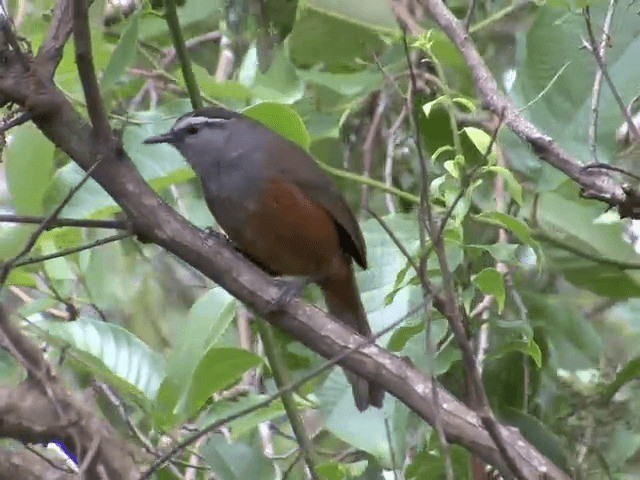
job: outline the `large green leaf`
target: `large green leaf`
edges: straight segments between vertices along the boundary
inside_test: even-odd
[[[252,94],[256,100],[279,102],[290,104],[302,98],[304,94],[304,84],[298,77],[296,70],[289,57],[285,48],[281,47],[276,50],[268,70],[263,73],[259,70],[257,50],[253,45],[244,57],[238,76],[240,83],[251,89]]]
[[[43,213],[43,199],[47,188],[51,180],[53,164],[54,145],[32,124],[28,123],[12,131],[12,138],[4,152],[6,163],[6,169],[7,185],[12,198],[17,214],[30,214],[35,215]]]
[[[289,50],[292,60],[297,66],[305,68],[320,64],[325,65],[328,70],[334,72],[345,72],[362,69],[360,61],[364,59],[371,60],[374,54],[383,48],[384,43],[377,32],[369,26],[364,26],[353,22],[353,17],[347,18],[341,18],[318,10],[308,5],[300,13],[289,38]]]
[[[267,422],[277,417],[281,417],[285,414],[283,405],[281,399],[276,399],[267,406],[241,416],[225,424],[230,430],[233,439],[240,439],[257,428],[262,423]],[[265,400],[266,395],[250,394],[230,400],[220,400],[213,403],[204,416],[202,423],[202,427],[236,414],[257,404]]]
[[[110,382],[123,393],[148,403],[154,399],[164,373],[164,360],[159,354],[153,351],[138,338],[121,326],[84,317],[76,321],[70,322],[48,321],[38,322],[37,326],[45,331],[50,339],[58,339],[60,347],[71,347],[74,358],[78,360],[78,364],[93,374]]]
[[[189,397],[194,373],[203,360],[210,346],[216,343],[234,318],[236,303],[232,297],[219,287],[210,290],[193,305],[173,349],[167,359],[166,375],[159,390],[157,401],[157,417],[164,422],[172,422],[174,416],[184,418],[190,410]]]
[[[225,347],[212,347],[206,353],[194,372],[189,391],[187,395],[188,413],[195,414],[213,394],[236,383],[248,370],[259,365],[262,361],[261,357],[249,351],[237,348]]]
[[[624,222],[614,219],[608,222],[596,221],[603,212],[602,203],[580,199],[578,189],[572,182],[565,182],[565,187],[541,195],[538,200],[536,217],[540,226],[538,236],[545,246],[544,250],[553,262],[549,265],[554,269],[561,271],[569,281],[578,286],[607,297],[619,299],[640,295],[640,257],[629,242],[624,240],[623,233]],[[624,269],[626,263],[630,268]]]
[[[590,118],[592,89],[596,70],[596,64],[591,53],[580,48],[581,38],[585,37],[585,21],[580,11],[567,12],[563,9],[540,8],[535,11],[533,24],[525,36],[518,37],[519,62],[516,67],[517,79],[511,94],[521,107],[537,99],[524,113],[545,132],[553,135],[554,140],[569,152],[585,161],[589,161],[587,134]],[[640,64],[635,60],[640,43],[640,31],[636,16],[617,11],[614,20],[615,39],[606,50],[606,61],[609,72],[622,99],[628,103],[637,93],[636,81],[640,74]],[[602,89],[599,107],[598,140],[600,161],[610,162],[615,154],[615,131],[623,121],[620,110],[605,82]],[[509,136],[508,150],[516,165],[535,173],[541,165],[527,146]],[[554,188],[562,176],[555,174],[550,175],[537,173],[538,187],[543,189]],[[601,25],[606,7],[603,2],[591,5],[592,25]]]
[[[308,0],[308,4],[319,11],[322,11],[330,15],[336,16],[351,22],[355,22],[370,28],[378,28],[392,32],[398,30],[398,24],[396,19],[391,10],[389,3],[385,0],[371,0],[364,2],[357,0]]]
[[[243,442],[237,442],[229,443],[223,435],[215,434],[200,451],[207,465],[215,474],[216,478],[223,480],[237,480],[274,478],[275,473],[273,464],[264,455],[258,445],[249,445]]]
[[[525,412],[511,408],[501,412],[501,417],[519,430],[526,439],[544,455],[552,461],[557,466],[568,472],[569,468],[567,455],[562,440],[543,423],[540,420]]]
[[[63,209],[61,216],[73,218],[104,217],[119,211],[119,207],[107,193],[94,180],[89,179],[73,196]],[[52,207],[62,202],[72,188],[80,182],[85,176],[85,172],[79,168],[75,162],[70,162],[57,170],[45,199],[46,204]]]
[[[271,102],[264,102],[245,109],[242,114],[261,123],[277,133],[299,145],[305,150],[309,150],[310,138],[303,121],[297,113],[291,108],[285,105]]]
[[[181,27],[185,32],[198,31],[211,31],[217,28],[218,23],[224,16],[226,0],[188,0],[177,11]],[[148,41],[155,40],[169,46],[171,43],[171,38],[168,33],[166,20],[161,15],[153,14],[145,14],[141,20],[140,31],[140,39]]]
[[[128,23],[121,36],[103,74],[100,84],[101,89],[105,92],[112,88],[133,62],[136,56],[137,48],[138,29],[140,14],[140,10],[138,10],[128,18]]]

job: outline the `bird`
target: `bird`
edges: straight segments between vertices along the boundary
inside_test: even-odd
[[[354,260],[363,270],[367,268],[365,240],[358,223],[346,200],[330,177],[323,172],[309,153],[295,143],[254,120],[236,112],[219,107],[204,107],[180,116],[166,133],[146,138],[144,144],[167,144],[177,149],[199,178],[207,206],[232,243],[244,254],[271,275],[283,277],[297,277],[317,284],[323,294],[328,311],[336,319],[363,336],[371,338],[372,333],[361,299],[354,272]],[[383,387],[345,370],[358,411],[365,411],[370,405],[381,409],[385,392]]]

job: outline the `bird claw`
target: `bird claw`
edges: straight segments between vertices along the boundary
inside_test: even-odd
[[[310,279],[303,279],[285,280],[279,279],[278,281],[282,286],[278,295],[271,303],[269,307],[270,312],[281,310],[292,300],[300,295],[300,294],[310,282]]]

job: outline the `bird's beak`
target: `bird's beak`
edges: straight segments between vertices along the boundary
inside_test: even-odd
[[[153,144],[168,143],[172,143],[173,139],[173,136],[171,132],[166,133],[150,137],[144,140],[143,144]]]

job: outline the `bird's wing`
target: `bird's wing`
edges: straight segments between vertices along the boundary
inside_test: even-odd
[[[265,152],[272,160],[277,158],[277,175],[292,182],[302,190],[310,199],[324,207],[334,220],[338,228],[342,248],[363,268],[367,268],[366,251],[365,242],[361,230],[355,217],[345,199],[332,180],[316,163],[308,153],[293,143],[288,142],[286,147],[282,149],[282,144],[278,144],[277,151]]]

